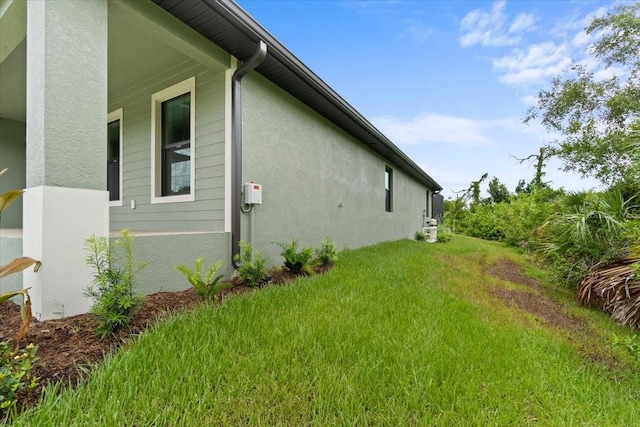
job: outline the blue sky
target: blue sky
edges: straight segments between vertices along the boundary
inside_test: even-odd
[[[541,145],[556,138],[537,124],[523,125],[522,119],[539,90],[548,88],[552,78],[562,73],[573,59],[597,72],[597,64],[585,49],[591,39],[583,30],[592,17],[604,14],[613,3],[609,1],[460,1],[238,0],[239,4],[315,73],[395,143],[442,186],[445,197],[453,197],[454,191],[463,190],[485,173],[498,177],[512,192],[520,179],[531,180],[534,174],[533,163],[520,163],[511,156],[522,158],[537,152]],[[560,171],[561,162],[552,160],[545,171],[553,186],[574,190],[596,187],[599,182]],[[615,70],[599,70],[608,74]]]

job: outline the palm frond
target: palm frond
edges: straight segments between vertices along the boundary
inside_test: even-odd
[[[640,257],[634,256],[599,263],[592,268],[590,274],[583,280],[578,289],[577,298],[583,304],[598,307],[609,313],[614,320],[623,325],[640,329],[640,280],[636,275],[634,265],[640,262]]]

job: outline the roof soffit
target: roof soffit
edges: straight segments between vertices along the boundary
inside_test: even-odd
[[[267,57],[256,69],[256,71],[340,127],[404,171],[433,190],[442,190],[441,186],[360,114],[281,44],[263,27],[234,2],[230,0],[151,0],[161,7],[241,61],[248,60],[253,54],[260,39],[268,45]]]

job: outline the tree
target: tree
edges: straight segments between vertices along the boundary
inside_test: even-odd
[[[520,179],[515,189],[515,193],[517,194],[526,193],[530,193],[531,191],[530,185],[527,185],[526,181],[524,179]]]
[[[495,203],[499,203],[510,200],[509,199],[510,194],[508,189],[505,184],[501,183],[498,178],[494,176],[491,180],[488,185],[488,191],[491,197],[491,200]]]
[[[565,78],[558,76],[552,81],[551,89],[539,91],[537,105],[527,111],[524,121],[540,120],[547,129],[559,132],[560,138],[548,145],[549,155],[555,155],[564,161],[564,169],[578,172],[584,176],[592,176],[609,185],[633,179],[629,174],[633,160],[628,149],[628,140],[633,128],[640,125],[640,3],[615,8],[603,17],[593,19],[585,31],[590,35],[599,36],[598,40],[588,49],[600,62],[601,67],[618,73],[610,78],[600,79],[583,65],[574,62],[570,69],[571,77]]]
[[[470,186],[465,190],[461,190],[454,193],[462,193],[461,197],[466,203],[466,200],[471,199],[471,204],[470,202],[471,207],[480,203],[480,184],[488,177],[488,173],[484,173],[479,180],[471,182]]]
[[[551,155],[549,153],[549,148],[543,146],[539,148],[539,153],[530,155],[524,158],[518,158],[511,156],[521,164],[526,161],[535,159],[536,165],[536,170],[533,180],[525,187],[525,181],[521,179],[515,192],[525,192],[530,193],[532,189],[539,189],[548,187],[548,182],[544,182],[543,178],[545,174],[544,169],[546,162]]]
[[[456,231],[456,222],[463,214],[465,210],[466,206],[465,200],[462,196],[457,195],[455,200],[444,200],[444,215],[445,223],[449,224],[454,234]]]

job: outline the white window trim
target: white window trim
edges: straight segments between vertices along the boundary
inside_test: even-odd
[[[109,206],[123,206],[123,148],[124,144],[123,137],[123,108],[121,108],[110,112],[107,116],[107,124],[119,120],[120,124],[119,129],[119,200],[114,200],[109,202]]]
[[[151,204],[183,202],[188,202],[195,201],[195,119],[195,91],[196,81],[195,76],[152,95],[151,116]],[[165,101],[190,92],[190,151],[191,155],[190,168],[190,193],[170,196],[161,196],[162,188],[161,181],[162,177],[161,146],[161,103]]]

